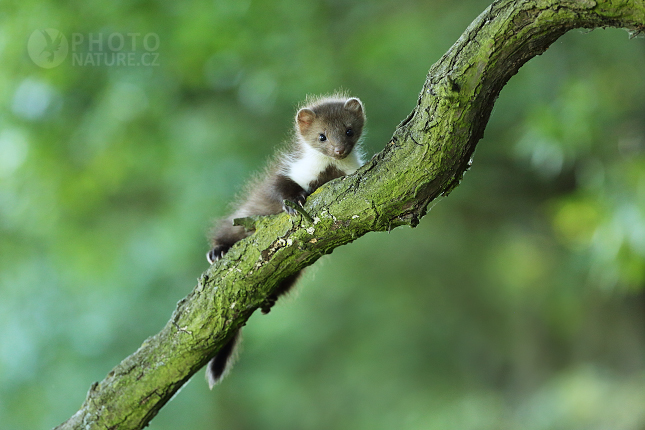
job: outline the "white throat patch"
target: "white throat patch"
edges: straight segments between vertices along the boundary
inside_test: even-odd
[[[360,151],[356,148],[344,159],[340,160],[329,157],[318,151],[302,141],[301,145],[302,152],[298,158],[289,161],[285,168],[286,175],[308,192],[313,191],[309,189],[309,184],[316,180],[321,173],[329,166],[332,165],[339,169],[346,175],[353,173],[363,164],[360,155]]]

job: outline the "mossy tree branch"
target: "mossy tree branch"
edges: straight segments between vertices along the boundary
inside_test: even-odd
[[[355,174],[329,183],[307,198],[305,209],[314,219],[314,223],[306,222],[298,215],[293,217],[283,214],[255,220],[257,233],[235,245],[224,258],[202,274],[195,289],[179,303],[170,320],[161,332],[147,339],[138,350],[114,368],[102,382],[93,384],[80,410],[56,429],[139,429],[144,427],[179,388],[213,356],[235,329],[243,325],[282,279],[313,263],[321,256],[371,231],[388,230],[401,225],[416,225],[433,199],[447,194],[457,185],[470,165],[475,146],[482,136],[496,99],[505,84],[527,60],[544,52],[559,36],[574,28],[623,27],[635,33],[645,32],[645,0],[502,0],[494,3],[477,18],[450,49],[430,70],[414,110],[397,128],[385,148]]]

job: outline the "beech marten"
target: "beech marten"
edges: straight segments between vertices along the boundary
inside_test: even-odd
[[[292,215],[297,211],[284,204],[285,199],[302,206],[307,196],[328,181],[355,172],[363,163],[360,145],[366,119],[362,103],[358,98],[348,97],[343,94],[307,99],[306,104],[298,110],[295,119],[294,134],[286,150],[280,151],[266,170],[264,175],[250,184],[233,213],[219,222],[211,237],[211,248],[206,257],[211,264],[223,257],[233,244],[251,234],[242,227],[233,225],[233,219],[252,216],[276,214],[284,211]],[[239,329],[228,342],[208,364],[206,374],[210,389],[219,382],[231,366],[240,334]],[[299,273],[284,280],[275,293],[267,298],[261,309],[264,314],[268,313],[278,297],[289,291],[299,277]]]

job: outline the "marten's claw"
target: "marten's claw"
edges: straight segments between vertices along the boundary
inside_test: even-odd
[[[288,205],[287,201],[285,200],[282,205],[283,211],[290,215],[294,215],[298,212],[295,209]],[[290,202],[288,203],[292,203],[292,204],[294,203]]]
[[[224,245],[218,245],[214,247],[206,254],[206,255],[208,262],[211,264],[215,263],[218,260],[224,257],[225,253],[230,248]]]

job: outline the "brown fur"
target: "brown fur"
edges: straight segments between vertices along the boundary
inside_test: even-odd
[[[293,210],[284,206],[283,200],[290,200],[303,205],[306,196],[328,181],[343,176],[347,173],[333,163],[323,167],[312,180],[305,184],[299,184],[289,177],[289,166],[304,156],[307,149],[302,146],[307,145],[332,160],[343,160],[351,154],[362,135],[365,119],[362,105],[358,99],[347,97],[341,94],[312,100],[297,112],[295,124],[295,132],[288,149],[278,153],[276,161],[272,162],[262,178],[251,183],[247,188],[244,199],[238,201],[238,207],[230,216],[220,220],[211,235],[211,250],[208,255],[209,261],[213,262],[222,257],[233,244],[251,234],[239,226],[233,226],[233,219],[257,215],[277,214],[284,210],[292,214]],[[321,142],[319,136],[325,134],[326,140]],[[352,130],[351,137],[346,134],[348,129]]]
[[[212,263],[223,257],[232,245],[253,233],[240,226],[233,226],[233,219],[252,216],[276,214],[284,211],[294,215],[294,210],[283,203],[285,199],[303,205],[307,196],[327,182],[352,172],[363,163],[354,148],[361,140],[365,119],[364,111],[360,100],[340,94],[308,100],[306,105],[300,108],[295,119],[294,135],[287,150],[279,153],[261,178],[251,183],[233,213],[219,222],[211,234],[211,249],[206,257]],[[211,388],[219,382],[231,365],[240,336],[237,331],[207,367],[207,378]],[[279,297],[289,291],[299,277],[298,273],[284,280],[273,295],[267,297],[261,308],[263,313],[268,313]]]

